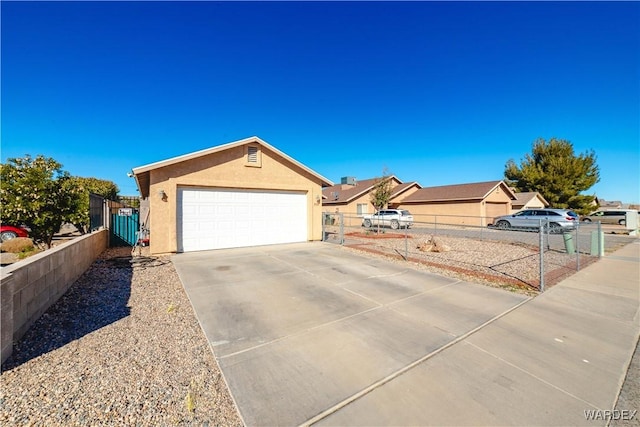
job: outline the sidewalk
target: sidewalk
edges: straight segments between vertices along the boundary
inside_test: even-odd
[[[640,407],[616,408],[627,413],[612,413],[622,386],[640,334],[640,241],[635,241],[589,266],[527,303],[399,376],[344,406],[336,405],[335,411],[315,420],[321,425],[607,425],[611,417],[631,417],[634,410],[639,410],[630,423],[637,425],[640,414]]]

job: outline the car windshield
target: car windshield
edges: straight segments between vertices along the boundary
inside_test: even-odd
[[[569,211],[568,210],[567,215],[572,217],[574,218],[578,218],[578,216],[575,212],[571,211]]]
[[[402,210],[401,213],[402,216],[407,216],[411,215],[409,211],[406,210]]]

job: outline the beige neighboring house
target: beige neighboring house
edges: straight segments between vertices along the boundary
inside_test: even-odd
[[[322,187],[334,183],[257,137],[252,137],[134,168],[133,172],[142,198],[149,198],[150,250],[152,254],[181,252],[321,240],[322,236]]]
[[[484,182],[421,188],[406,197],[399,203],[399,208],[409,210],[414,217],[415,222],[435,222],[443,224],[486,226],[492,223],[494,217],[510,214],[512,203],[517,197],[504,181],[489,181]]]
[[[609,201],[602,199],[598,199],[596,198],[597,203],[600,209],[619,209],[623,207],[623,203],[620,201]]]
[[[528,209],[540,209],[548,207],[549,203],[537,192],[517,192],[513,191],[516,197],[516,200],[512,201],[512,212],[510,213],[515,213],[521,210]]]
[[[360,217],[366,214],[371,214],[375,212],[375,208],[371,202],[371,194],[375,185],[381,178],[373,178],[358,181],[353,177],[343,177],[340,184],[335,185],[323,188],[323,207],[326,212],[339,212],[347,215]],[[392,191],[388,208],[394,208],[399,204],[401,199],[422,187],[416,182],[404,183],[393,175],[389,177],[392,183]]]

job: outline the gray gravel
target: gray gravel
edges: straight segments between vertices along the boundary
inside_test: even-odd
[[[378,238],[359,235],[348,235],[346,245],[367,252],[376,252],[403,258],[407,255],[412,264],[444,275],[448,275],[529,294],[536,295],[539,286],[540,268],[540,253],[536,244],[471,239],[463,237],[436,236],[437,240],[450,250],[443,252],[425,252],[418,250],[417,246],[432,238],[431,234],[420,234],[415,232],[405,241],[405,237],[389,238],[393,233],[389,232]],[[552,250],[545,250],[544,256],[545,272],[545,283],[547,288],[576,272],[576,256]],[[582,269],[591,262],[597,261],[596,257],[581,255],[580,260]]]
[[[5,425],[242,425],[232,398],[176,273],[168,258],[137,257],[131,264],[129,248],[107,250],[50,310],[41,317],[16,346],[13,354],[2,367],[0,398],[0,424]]]
[[[624,426],[629,427],[636,427],[640,426],[640,341],[636,344],[636,349],[633,356],[622,388],[615,408],[619,413],[617,419],[612,420],[610,425],[618,427]],[[622,411],[635,411],[632,416],[627,412],[623,420]]]

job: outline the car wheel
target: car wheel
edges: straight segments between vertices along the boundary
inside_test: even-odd
[[[586,223],[588,223],[592,222],[591,219],[587,218],[584,218],[582,221]]]
[[[17,238],[18,236],[15,232],[11,231],[5,231],[1,233],[0,234],[0,241],[3,242],[13,239]]]
[[[511,226],[509,222],[504,220],[501,220],[497,222],[496,225],[497,228],[506,229],[510,228]]]
[[[397,230],[399,227],[399,222],[396,220],[392,220],[390,224],[391,228],[395,230]]]
[[[626,224],[626,220],[624,219],[622,219],[618,221],[618,224],[622,226],[625,226]]]
[[[371,221],[367,219],[368,220],[364,220],[363,225],[363,226],[368,228],[371,227]]]
[[[549,233],[558,233],[561,229],[560,225],[556,223],[552,223],[548,224]]]

